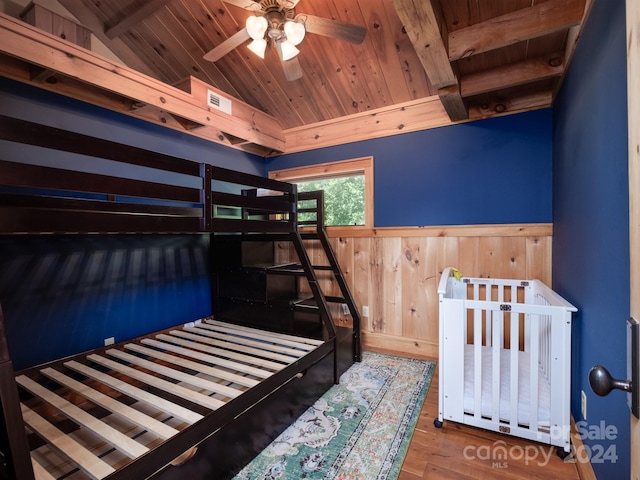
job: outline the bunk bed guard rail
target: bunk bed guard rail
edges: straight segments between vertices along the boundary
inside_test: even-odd
[[[136,233],[253,232],[295,232],[297,228],[297,194],[295,185],[219,167],[190,161],[76,133],[0,115],[0,141],[9,141],[0,158],[0,234],[35,233],[93,233],[126,232]],[[55,218],[48,213],[55,210]],[[25,156],[24,144],[29,152]]]

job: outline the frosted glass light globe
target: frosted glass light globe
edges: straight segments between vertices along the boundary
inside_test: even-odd
[[[268,26],[268,23],[265,17],[259,16],[249,16],[246,21],[246,27],[249,34],[252,39],[257,40],[263,38],[265,33]]]
[[[292,21],[287,21],[284,25],[284,31],[288,41],[295,46],[301,43],[304,38],[305,34],[305,28],[303,24],[298,22]]]

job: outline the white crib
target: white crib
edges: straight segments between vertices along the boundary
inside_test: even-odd
[[[572,312],[578,310],[539,280],[514,280],[483,278],[460,278],[455,269],[445,268],[439,284],[439,413],[434,425],[441,428],[443,420],[449,420],[557,446],[559,454],[570,451],[570,404],[571,328]]]

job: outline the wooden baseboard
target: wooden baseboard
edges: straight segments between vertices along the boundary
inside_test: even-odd
[[[362,331],[361,336],[363,349],[386,353],[390,353],[415,358],[434,359],[438,357],[438,345],[434,343],[423,340],[396,336],[385,334],[366,332]]]

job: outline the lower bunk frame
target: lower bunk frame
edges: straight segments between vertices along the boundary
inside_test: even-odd
[[[322,342],[251,387],[237,396],[228,390],[205,396],[211,400],[184,393],[203,401],[199,403],[171,392],[179,382],[186,382],[189,376],[154,385],[138,385],[142,390],[171,401],[199,416],[197,421],[187,422],[166,440],[157,440],[147,452],[134,448],[136,459],[129,462],[126,454],[115,472],[103,468],[92,477],[113,479],[172,478],[227,478],[239,469],[338,380],[339,374],[358,358],[359,338],[351,328],[335,326],[298,229],[298,193],[295,185],[185,159],[6,116],[0,115],[0,139],[14,145],[21,155],[0,158],[0,235],[152,234],[197,235],[280,235],[292,241],[320,312]],[[33,388],[33,381],[46,387],[57,383],[39,370],[50,368],[67,370],[69,362],[85,365],[99,359],[101,370],[115,366],[96,357],[104,357],[117,364],[131,359],[128,355],[148,355],[148,351],[124,349],[118,354],[109,353],[122,345],[100,349],[18,373],[18,384],[10,356],[4,321],[0,312],[0,477],[22,480],[34,479],[30,443],[40,449],[39,435],[25,433],[21,400],[30,409],[24,411],[34,429],[45,428],[41,433],[57,442],[70,443],[31,413],[34,409],[42,417],[43,407],[22,387]],[[77,411],[65,404],[66,413],[49,413],[60,418],[60,429],[66,433],[79,431]],[[202,447],[192,460],[177,469],[165,466],[196,445]],[[106,415],[105,408],[85,399],[77,407],[94,418]],[[130,368],[157,377],[167,372],[163,369],[151,371],[139,363]],[[187,374],[202,367],[182,362],[181,372]],[[104,395],[120,398],[110,387],[104,387]],[[82,382],[81,372],[66,375]],[[121,394],[128,406],[133,401],[128,394]],[[256,342],[269,335],[262,329]],[[57,165],[62,155],[70,163]],[[70,409],[77,420],[66,419]],[[117,374],[123,376],[135,373],[129,370]],[[79,414],[92,425],[93,419]],[[157,358],[158,365],[168,361]],[[236,397],[225,401],[228,394]],[[237,212],[226,216],[225,211]]]
[[[10,443],[12,474],[8,471],[7,477],[44,479],[59,478],[82,479],[182,478],[196,471],[210,478],[226,478],[232,476],[334,383],[335,340],[326,341],[292,336],[219,322],[207,319],[36,367],[16,374],[14,388],[18,385],[20,405],[3,404],[5,417],[17,408],[26,422],[21,434],[14,429]],[[195,452],[195,457],[179,468],[167,466],[177,465]],[[193,446],[200,446],[210,453],[201,455]]]

